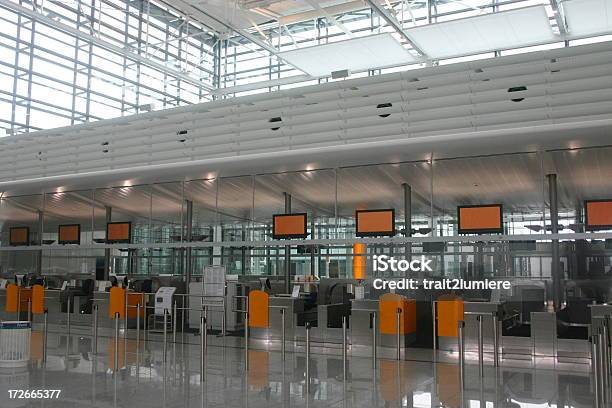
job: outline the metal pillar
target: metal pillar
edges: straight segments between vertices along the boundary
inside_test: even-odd
[[[193,202],[190,200],[185,200],[185,212],[186,210],[185,219],[185,241],[191,242],[193,237]],[[193,267],[192,248],[188,247],[180,252],[185,254],[185,280],[186,290],[189,291],[189,284],[191,280]],[[189,309],[191,304],[189,296],[183,297],[183,307]],[[183,318],[182,323],[183,328],[188,318],[189,313],[183,312],[182,316]]]
[[[412,226],[411,219],[412,215],[411,194],[411,187],[408,183],[403,183],[402,185],[404,196],[404,221],[405,229],[404,236],[408,237],[412,236]],[[405,248],[405,255],[407,259],[409,257],[412,251],[412,247],[411,243],[406,243]]]
[[[104,251],[104,280],[109,280],[110,274],[110,268],[111,250],[107,247]],[[108,223],[112,221],[112,207],[109,206],[105,206],[105,219],[106,223]],[[105,228],[106,230],[106,225]]]
[[[375,370],[377,366],[377,317],[376,312],[373,312],[372,315],[372,365]]]
[[[483,344],[483,318],[482,314],[477,316],[478,328],[478,351],[479,371],[479,375],[482,377],[484,374],[484,367]]]
[[[92,348],[94,356],[95,355],[97,355],[98,340],[98,305],[94,303],[93,308],[93,328],[92,326],[93,334],[93,343]]]
[[[38,213],[38,246],[42,246],[43,242],[44,218],[44,212],[39,210]],[[42,250],[38,250],[36,260],[36,275],[39,276],[42,274]]]
[[[552,265],[551,270],[553,285],[553,306],[555,311],[559,310],[561,306],[561,298],[560,294],[561,286],[561,277],[559,243],[559,239],[552,239]],[[557,182],[556,174],[547,174],[549,189],[550,214],[551,222],[551,234],[558,234],[558,205]]]
[[[305,384],[306,398],[309,398],[310,392],[310,350],[311,346],[310,335],[311,327],[308,321],[305,328],[306,332],[305,343],[306,364],[305,375]]]
[[[288,244],[285,247],[285,293],[290,293],[291,289],[291,248]],[[292,205],[291,204],[291,194],[284,192],[285,210],[285,214],[290,214]]]

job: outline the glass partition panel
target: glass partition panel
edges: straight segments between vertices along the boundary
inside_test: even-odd
[[[151,220],[151,188],[148,184],[139,186],[127,186],[94,190],[95,205],[94,210],[94,242],[104,242],[106,235],[106,228],[107,222],[131,222],[131,242],[135,244],[144,244],[150,242],[151,236],[150,224]],[[110,273],[120,275],[138,275],[147,274],[148,271],[137,270],[148,264],[138,261],[147,255],[143,250],[138,250],[124,248],[120,249],[113,249],[111,252]]]
[[[535,152],[526,154],[515,154],[457,159],[435,160],[433,166],[433,195],[436,235],[458,235],[457,206],[501,204],[503,208],[503,231],[508,234],[533,234],[544,233],[543,216],[545,187],[541,167],[541,160]]]
[[[184,198],[192,203],[192,239],[198,241],[207,241],[212,242],[215,238],[215,230],[221,231],[219,227],[215,228],[217,221],[217,179],[207,179],[203,180],[195,180],[184,183]],[[192,276],[201,275],[205,267],[213,264],[213,248],[194,248],[192,251]],[[220,249],[216,259],[219,264],[221,264]],[[185,207],[185,218],[186,216],[187,207]],[[186,231],[183,238],[186,239]]]
[[[338,207],[337,238],[351,239],[356,237],[355,210],[393,209],[395,214],[395,236],[406,236],[405,208],[411,208],[411,236],[427,236],[431,231],[429,227],[431,208],[430,204],[431,166],[427,161],[354,167],[338,169]],[[324,277],[358,277],[362,275],[365,267],[372,267],[364,264],[364,255],[369,258],[375,254],[390,254],[395,250],[403,254],[409,251],[410,245],[393,246],[383,245],[369,245],[344,248],[340,246],[329,247],[326,252]],[[341,259],[335,259],[333,254],[346,252],[355,254]]]
[[[602,148],[592,149],[578,149],[550,152],[546,153],[547,172],[557,174],[560,232],[584,232],[584,200],[597,200],[612,199],[612,167],[609,163],[612,152],[612,147]],[[607,231],[611,229],[601,231]]]
[[[11,228],[25,228],[19,233],[15,233],[12,241],[19,241],[19,245],[38,245],[41,237],[41,216],[44,206],[43,195],[29,195],[27,196],[4,197],[0,199],[0,222],[1,244],[4,248],[11,245]],[[15,274],[21,274],[36,273],[38,262],[40,258],[39,252],[29,251],[10,251],[8,252],[2,252],[0,256],[1,274],[9,278],[13,278]]]
[[[290,197],[290,213],[305,213],[307,217],[307,239],[323,239],[330,238],[334,228],[336,178],[334,170],[326,169],[265,175],[259,175],[255,177],[255,186],[254,205],[255,220],[251,233],[252,239],[258,241],[272,239],[272,233],[273,215],[278,214],[285,214],[285,196]],[[294,246],[290,248],[281,245],[271,247],[251,250],[253,274],[284,275],[285,263],[285,249],[291,251],[290,266],[292,276],[318,275],[322,257],[320,247],[306,246]]]

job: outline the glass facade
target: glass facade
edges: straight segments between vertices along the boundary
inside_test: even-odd
[[[34,13],[27,14],[10,7],[0,6],[0,81],[3,85],[0,91],[0,125],[7,133],[19,133],[65,126],[205,101],[209,99],[205,92],[213,83],[216,37],[206,27],[186,19],[160,3],[153,1],[87,0],[38,2],[15,0],[16,6]]]
[[[0,83],[0,123],[5,135],[53,128],[207,101],[217,97],[231,97],[327,82],[333,79],[300,79],[284,85],[257,86],[253,89],[230,89],[235,86],[248,86],[261,82],[300,76],[304,74],[235,32],[221,36],[197,21],[172,8],[172,3],[159,0],[83,0],[34,2],[22,0],[11,0],[14,6],[0,5]],[[390,33],[409,50],[410,44],[367,7],[335,14],[334,18],[320,17],[280,24],[274,20],[249,30],[280,52],[379,33]],[[545,4],[554,31],[559,32],[549,1],[527,0],[494,1],[484,0],[462,1],[431,0],[391,2],[392,12],[403,28],[445,21],[539,4]],[[511,50],[489,52],[482,54],[431,62],[435,64],[445,64],[611,39],[609,35]],[[353,78],[424,67],[424,62],[411,65],[353,73]],[[213,97],[210,89],[230,88]]]

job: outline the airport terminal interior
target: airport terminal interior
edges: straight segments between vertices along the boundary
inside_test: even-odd
[[[193,408],[302,407],[357,408],[600,408],[612,405],[612,0],[0,0],[0,341],[0,407]]]

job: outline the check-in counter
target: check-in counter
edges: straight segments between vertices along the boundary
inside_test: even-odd
[[[351,345],[372,346],[372,315],[378,313],[379,305],[379,301],[371,299],[364,299],[356,300],[351,300],[350,332]]]
[[[299,298],[270,296],[268,300],[268,327],[250,327],[249,337],[256,339],[281,339],[282,335],[282,320],[281,309],[284,309],[285,319],[285,331],[286,341],[291,341],[298,335],[296,330],[297,326],[297,314],[303,312],[304,308],[304,300]],[[250,310],[250,315],[254,312]]]
[[[479,325],[478,318],[482,319],[483,352],[494,352],[494,341],[495,337],[494,330],[497,329],[498,341],[501,332],[500,328],[503,306],[503,302],[474,302],[464,301],[465,341],[465,347],[466,351],[478,351],[478,331]],[[494,325],[494,315],[497,316],[497,328]]]

